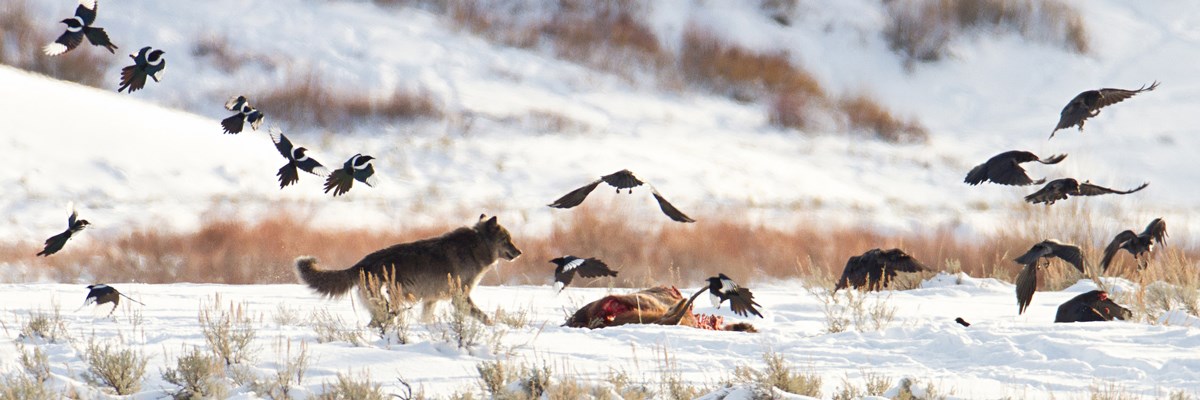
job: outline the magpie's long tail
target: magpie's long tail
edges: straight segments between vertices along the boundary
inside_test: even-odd
[[[145,304],[124,294],[125,293],[119,293],[121,296],[126,298],[138,304],[145,306]]]

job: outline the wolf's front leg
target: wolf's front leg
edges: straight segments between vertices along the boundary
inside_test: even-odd
[[[478,319],[482,322],[487,325],[491,325],[494,323],[489,316],[488,316],[480,309],[477,306],[469,296],[467,295],[466,300],[470,308],[470,312],[472,316]]]

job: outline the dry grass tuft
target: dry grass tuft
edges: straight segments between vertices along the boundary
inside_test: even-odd
[[[986,30],[1014,32],[1029,40],[1057,44],[1071,51],[1083,54],[1089,51],[1088,35],[1080,15],[1073,7],[1059,0],[1034,1],[1025,0],[885,0],[889,21],[884,34],[891,48],[905,57],[907,63],[937,61],[947,56],[949,43],[965,32],[976,30]]]
[[[66,320],[62,316],[60,307],[56,304],[53,304],[53,310],[47,314],[40,311],[30,311],[29,318],[22,326],[17,338],[24,341],[40,341],[44,343],[50,343],[71,342],[70,332],[67,328]]]
[[[364,372],[361,378],[357,379],[352,376],[338,373],[335,382],[327,382],[322,384],[322,393],[316,397],[320,400],[382,400],[387,398],[381,388],[381,384],[371,382],[368,375]]]
[[[355,324],[344,320],[339,316],[334,315],[325,309],[321,309],[312,315],[311,325],[317,336],[317,343],[341,342],[345,342],[357,347],[365,346],[366,342],[362,330],[358,328]]]
[[[559,0],[541,15],[516,5],[474,0],[451,2],[445,6],[418,0],[377,1],[377,3],[414,5],[442,13],[459,27],[494,42],[522,48],[547,47],[559,58],[578,62],[634,80],[641,76],[651,76],[660,87],[677,90],[689,86],[714,92],[742,102],[761,102],[765,104],[769,122],[776,127],[806,131],[816,128],[814,115],[831,113],[845,121],[850,130],[870,133],[883,140],[898,142],[922,142],[926,135],[924,128],[915,121],[897,117],[866,96],[854,96],[841,101],[834,100],[813,75],[792,61],[792,56],[783,51],[762,53],[727,42],[699,25],[690,24],[683,31],[678,52],[671,52],[650,26],[644,22],[645,4],[634,0],[591,2],[580,0]],[[796,8],[796,2],[771,0],[761,3],[761,9],[778,22],[787,25]]]
[[[802,97],[805,105],[822,106],[827,96],[825,91],[815,77],[792,63],[786,53],[761,54],[738,46],[726,43],[713,34],[695,26],[688,26],[683,35],[683,42],[678,65],[685,79],[693,85],[704,87],[740,100],[756,100],[771,94],[785,94]]]
[[[788,393],[820,398],[822,380],[821,376],[816,374],[795,372],[793,366],[787,363],[782,354],[771,351],[761,355],[765,365],[763,369],[759,370],[746,366],[740,366],[736,367],[732,377],[735,382],[755,384],[756,398],[771,398],[775,389]]]
[[[858,95],[841,100],[840,107],[852,129],[866,132],[875,137],[894,143],[920,143],[928,140],[928,133],[922,125],[911,119],[903,120],[895,116],[875,100],[864,95]]]
[[[867,133],[876,138],[895,143],[917,143],[927,141],[928,134],[924,127],[914,120],[898,118],[872,98],[861,94],[834,101],[813,75],[791,62],[788,53],[761,54],[723,41],[713,34],[690,25],[684,32],[682,48],[679,57],[678,68],[686,81],[695,86],[702,87],[741,101],[766,101],[768,121],[774,126],[805,131],[816,127],[813,116],[819,113],[830,112],[841,115],[849,130]]]
[[[359,91],[333,90],[336,86],[323,81],[315,72],[290,76],[288,83],[278,88],[265,92],[258,101],[267,115],[296,124],[315,125],[335,131],[349,125],[356,125],[369,120],[388,121],[408,121],[427,118],[442,118],[443,112],[440,102],[426,91],[399,89],[382,97]]]
[[[249,64],[257,64],[268,70],[274,70],[280,63],[264,54],[257,54],[238,52],[235,45],[230,43],[226,36],[216,33],[210,33],[199,38],[192,50],[192,55],[200,59],[207,59],[216,67],[226,73],[232,73]]]
[[[559,0],[557,9],[548,20],[536,27],[538,35],[549,40],[557,56],[564,59],[580,61],[611,71],[622,71],[630,65],[646,65],[656,69],[670,64],[671,58],[663,49],[654,31],[639,19],[645,12],[637,0],[620,0],[601,2],[582,0]]]
[[[114,57],[104,49],[93,46],[86,41],[66,54],[51,57],[44,54],[42,48],[56,38],[66,27],[60,23],[50,24],[46,18],[40,18],[32,14],[29,0],[10,0],[0,4],[0,64],[6,65],[46,75],[58,79],[74,82],[93,87],[103,87],[108,79],[106,75]],[[113,74],[111,81],[115,88],[116,78]],[[123,54],[118,48],[118,55]]]
[[[224,310],[219,294],[214,296],[212,303],[201,308],[198,315],[198,319],[202,334],[213,355],[228,367],[236,364],[253,363],[257,350],[252,344],[256,334],[255,326],[262,321],[247,310],[244,304],[229,303],[228,311]]]
[[[140,388],[142,377],[145,373],[145,368],[148,360],[144,353],[134,348],[126,348],[119,344],[107,343],[99,344],[91,339],[80,352],[88,368],[82,377],[89,383],[111,389],[118,395],[127,395],[137,392]]]
[[[227,389],[223,383],[222,366],[217,357],[197,347],[192,347],[176,359],[176,367],[164,370],[161,374],[163,380],[178,387],[178,389],[168,390],[168,395],[174,399],[220,398],[225,396]]]

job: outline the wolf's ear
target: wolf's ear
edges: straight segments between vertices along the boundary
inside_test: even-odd
[[[485,228],[489,231],[496,231],[499,227],[496,215],[492,217],[483,222]]]
[[[486,214],[485,213],[481,213],[477,222],[482,222],[485,220],[486,216]]]

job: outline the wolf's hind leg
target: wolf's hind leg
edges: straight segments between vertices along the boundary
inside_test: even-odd
[[[380,286],[371,279],[367,279],[361,287],[360,285],[359,296],[362,303],[369,313],[370,319],[369,327],[377,327],[384,326],[386,322],[390,319],[389,306],[386,300],[380,293]]]

